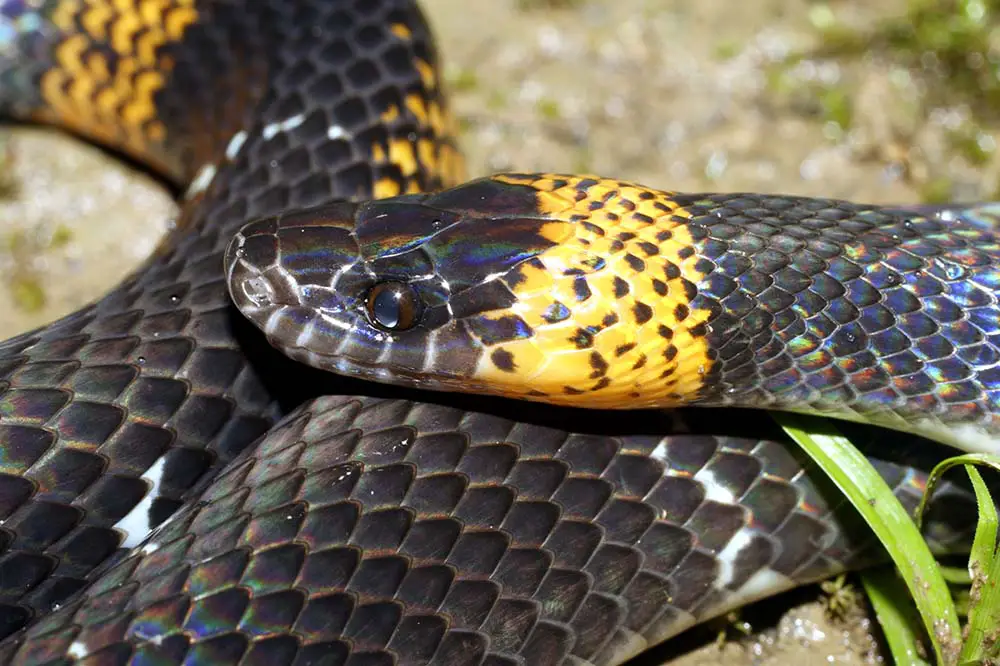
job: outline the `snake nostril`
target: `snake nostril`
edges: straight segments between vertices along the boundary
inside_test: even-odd
[[[241,286],[243,293],[249,301],[258,307],[264,307],[274,302],[274,292],[269,282],[262,277],[257,276],[244,279]]]

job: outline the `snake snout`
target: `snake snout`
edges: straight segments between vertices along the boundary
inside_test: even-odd
[[[272,218],[249,223],[238,232],[228,246],[225,256],[225,266],[230,295],[240,310],[252,320],[256,320],[256,316],[268,312],[281,305],[297,304],[296,285],[281,270],[278,247],[277,224]]]
[[[278,347],[287,351],[306,345],[321,355],[335,354],[345,334],[355,329],[359,315],[357,300],[365,291],[362,283],[370,280],[360,259],[360,249],[353,233],[353,222],[356,204],[341,202],[319,207],[286,212],[280,215],[251,222],[240,229],[227,248],[225,264],[229,294],[240,312]]]

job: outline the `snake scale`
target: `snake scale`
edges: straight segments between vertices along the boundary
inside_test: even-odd
[[[0,344],[0,657],[9,664],[398,664],[473,665],[617,664],[707,618],[761,597],[884,557],[836,493],[764,418],[722,419],[705,411],[635,411],[626,421],[599,410],[566,409],[470,396],[425,394],[361,382],[297,365],[273,348],[230,302],[222,259],[243,224],[296,209],[439,190],[463,179],[432,40],[418,7],[406,0],[0,0],[0,111],[11,118],[55,124],[130,156],[186,190],[179,224],[142,268],[102,299],[58,321]],[[907,507],[914,508],[937,446],[922,439],[871,441],[872,459]],[[944,484],[933,501],[926,534],[939,553],[968,545],[974,501],[963,488]],[[937,214],[977,222],[989,209],[945,209]],[[848,424],[858,441],[880,439],[877,430]]]

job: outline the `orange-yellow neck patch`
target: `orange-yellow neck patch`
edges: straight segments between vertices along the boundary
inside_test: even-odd
[[[558,244],[524,264],[504,280],[519,299],[510,309],[489,314],[490,318],[517,316],[531,329],[531,335],[487,347],[474,376],[490,392],[567,405],[610,408],[673,406],[697,399],[712,363],[706,338],[707,311],[690,307],[703,273],[698,268],[699,254],[685,221],[691,216],[674,202],[671,194],[629,183],[584,176],[530,175],[496,175],[499,182],[536,189],[538,212],[564,223],[557,225],[563,237]]]

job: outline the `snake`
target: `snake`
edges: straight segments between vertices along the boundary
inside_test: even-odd
[[[466,180],[431,30],[412,0],[0,0],[0,114],[24,122],[54,125],[139,163],[178,189],[181,211],[174,227],[143,265],[99,300],[38,329],[0,343],[0,661],[8,664],[618,664],[732,607],[885,559],[884,552],[825,478],[763,417],[720,418],[720,411],[652,408],[735,387],[744,402],[788,395],[819,409],[831,395],[779,392],[780,372],[752,376],[746,352],[722,354],[696,295],[720,295],[726,275],[741,279],[721,315],[741,312],[740,297],[778,305],[793,294],[794,273],[772,263],[817,246],[831,264],[888,280],[886,257],[903,244],[925,262],[900,272],[924,289],[920,275],[942,291],[918,294],[921,312],[947,332],[950,352],[924,375],[938,378],[921,413],[981,444],[993,429],[988,358],[994,338],[976,346],[971,315],[990,279],[990,205],[913,209],[908,215],[829,202],[746,196],[696,199],[614,184],[629,195],[604,202],[643,214],[645,204],[668,206],[680,274],[665,281],[674,311],[647,302],[699,355],[654,360],[660,380],[677,379],[659,398],[621,418],[615,416],[634,378],[605,371],[617,398],[593,390],[599,368],[580,369],[574,356],[566,375],[529,368],[529,346],[518,346],[504,315],[481,317],[481,344],[493,330],[490,352],[440,333],[420,351],[395,334],[426,329],[434,315],[442,332],[465,311],[514,308],[512,296],[565,299],[562,289],[599,289],[601,256],[656,265],[666,239],[625,238],[595,213],[553,209],[569,193],[589,207],[602,182],[522,175]],[[914,510],[939,453],[926,427],[886,441],[872,424],[845,423],[905,507]],[[958,483],[939,485],[924,525],[935,553],[958,552],[972,543],[975,498]],[[822,378],[794,333],[805,321],[776,306],[754,340],[761,355],[795,348],[797,361],[785,370],[801,379]],[[296,327],[314,344],[327,338],[315,326],[356,334],[332,367],[310,368],[271,343]],[[905,390],[904,363],[887,384],[908,398],[872,391],[847,405],[859,415],[879,401],[905,415],[924,404]],[[314,298],[272,329],[249,310],[285,293]],[[860,275],[832,273],[870,322],[864,299],[890,293],[887,281],[863,292]],[[541,266],[555,255],[583,262],[549,289]],[[750,261],[744,273],[704,271],[703,259]],[[573,322],[593,326],[579,300],[564,303]],[[590,333],[605,356],[616,334]],[[870,337],[854,360],[863,365],[876,348]],[[416,288],[415,261],[434,267]],[[266,259],[267,238],[281,240],[279,254]],[[522,287],[503,294],[514,273],[523,271]],[[350,312],[322,299],[352,298]],[[605,316],[624,311],[599,297]],[[477,391],[453,383],[457,372]]]

